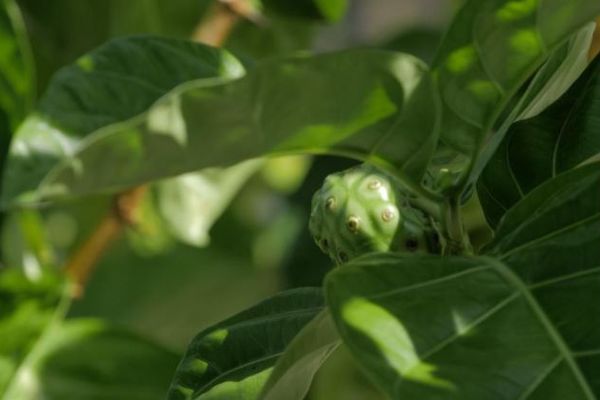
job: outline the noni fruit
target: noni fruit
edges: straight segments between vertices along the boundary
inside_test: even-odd
[[[353,258],[365,253],[377,251],[435,252],[437,235],[425,213],[410,205],[410,196],[401,190],[398,181],[368,164],[364,164],[347,170],[329,175],[325,180],[323,185],[313,196],[309,227],[311,233],[318,246],[338,264],[342,264]]]

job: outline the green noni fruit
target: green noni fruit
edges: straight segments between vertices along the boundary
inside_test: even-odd
[[[325,180],[323,185],[313,196],[309,228],[316,244],[338,264],[342,264],[355,257],[372,251],[419,252],[434,252],[437,245],[437,234],[432,227],[430,220],[424,212],[411,206],[409,195],[401,190],[393,178],[371,166],[364,164],[357,167],[329,175]]]

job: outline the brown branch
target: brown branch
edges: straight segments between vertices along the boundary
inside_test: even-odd
[[[236,24],[243,19],[248,19],[258,23],[261,22],[260,16],[254,8],[249,0],[218,0],[212,4],[205,17],[199,22],[192,35],[192,39],[195,41],[218,47],[222,46],[230,35]]]
[[[596,27],[593,36],[591,45],[589,51],[588,56],[589,60],[593,60],[600,52],[600,17],[597,17],[595,23],[596,21]]]
[[[147,186],[139,186],[116,196],[112,207],[103,218],[92,234],[72,256],[65,267],[65,272],[71,279],[74,286],[72,294],[73,297],[80,297],[83,293],[84,288],[96,264],[100,259],[103,254],[120,235],[124,228],[135,224],[135,210],[140,203],[147,189]]]
[[[72,281],[74,286],[72,297],[77,298],[82,296],[86,285],[96,265],[103,255],[127,227],[136,225],[135,212],[148,189],[148,185],[143,185],[131,189],[115,196],[113,206],[103,218],[87,240],[76,251],[67,262],[65,269],[66,273]],[[221,46],[230,35],[235,25],[243,18],[258,21],[258,16],[248,0],[219,0],[214,3],[209,11],[196,28],[192,36],[193,40],[214,46]]]

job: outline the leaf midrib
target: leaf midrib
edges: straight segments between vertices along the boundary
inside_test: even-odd
[[[557,349],[564,359],[576,380],[581,386],[583,392],[589,400],[597,400],[597,399],[582,373],[573,356],[572,352],[564,341],[561,335],[556,329],[544,311],[533,296],[528,288],[516,274],[505,265],[494,260],[488,258],[488,262],[491,267],[520,293],[527,303],[533,313],[544,327]]]

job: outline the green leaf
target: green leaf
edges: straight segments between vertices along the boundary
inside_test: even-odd
[[[491,259],[422,257],[413,259],[395,255],[386,258],[367,258],[330,277],[328,295],[340,332],[345,342],[368,374],[391,398],[466,399],[594,399],[591,384],[593,369],[577,363],[576,356],[564,342],[548,315],[521,280],[514,275],[507,266]]]
[[[600,153],[600,59],[597,58],[564,96],[545,111],[537,117],[514,124],[510,129],[504,141],[484,171],[478,184],[478,191],[488,222],[495,227],[504,213],[537,186],[560,173],[577,166],[586,160]]]
[[[2,179],[2,169],[8,149],[12,134],[31,107],[34,94],[34,79],[33,66],[27,36],[22,18],[19,9],[14,0],[0,0],[0,7],[0,183]]]
[[[173,371],[177,365],[179,355],[134,334],[109,327],[99,320],[70,320],[52,328],[28,362],[27,370],[20,385],[13,390],[10,399],[19,400],[51,399],[70,400],[159,400],[164,398]]]
[[[198,334],[189,347],[175,374],[168,397],[171,400],[188,399],[198,400],[237,399],[249,400],[258,398],[273,366],[286,347],[303,327],[323,309],[323,299],[320,288],[303,288],[284,292],[230,318]]]
[[[553,52],[534,76],[523,98],[519,101],[521,108],[518,115],[517,120],[529,119],[538,115],[562,96],[579,77],[590,64],[589,55],[590,48],[596,28],[596,22],[591,22],[583,27],[561,46]]]
[[[22,271],[14,268],[0,268],[0,397],[15,399],[9,395],[21,384],[27,372],[29,360],[31,353],[37,351],[41,338],[54,321],[63,317],[67,303],[61,303],[65,289],[64,283],[55,274],[30,271],[30,276],[24,275]]]
[[[12,150],[4,196],[4,203],[19,196],[32,200],[80,195],[123,188],[208,167],[228,165],[267,154],[304,153],[330,153],[368,160],[402,177],[417,190],[437,140],[438,131],[433,84],[423,64],[411,56],[380,51],[356,50],[310,57],[301,56],[264,62],[243,78],[226,83],[221,80],[198,80],[179,87],[153,105],[147,112],[127,121],[90,133],[74,150],[58,141],[69,136],[64,128],[33,121],[24,125]],[[118,102],[100,87],[107,82],[93,73],[89,76],[80,68],[71,67],[62,75],[80,79],[79,84],[63,84],[61,78],[49,89],[47,109],[63,120],[63,127],[74,120],[86,124],[86,133],[95,126],[111,122],[106,119],[119,111],[113,107],[128,109],[127,103],[148,105],[148,94],[135,84],[126,91],[115,88],[124,97]],[[131,57],[131,38],[110,43],[105,49],[107,66],[120,59],[142,68],[137,57]],[[54,146],[60,159],[46,155],[53,150],[36,148],[36,136],[55,139],[54,144],[46,139],[43,144]],[[85,98],[89,87],[101,91],[88,101],[76,101]],[[85,110],[104,110],[96,119]],[[158,62],[152,75],[163,76]],[[140,58],[147,53],[138,47]],[[39,185],[37,193],[30,192]],[[136,83],[147,82],[141,78]],[[132,95],[137,101],[128,100]]]
[[[403,52],[414,55],[428,63],[432,61],[441,40],[442,34],[439,30],[429,27],[413,27],[413,28],[399,32],[385,39],[380,44],[383,48]]]
[[[290,18],[303,18],[315,20],[325,20],[331,22],[340,20],[344,15],[348,6],[348,0],[297,0],[292,2],[284,0],[260,0],[264,8],[268,11],[277,13]]]
[[[226,169],[213,168],[199,172],[186,174],[157,183],[156,190],[158,201],[158,206],[169,230],[175,237],[185,243],[196,246],[205,246],[210,242],[208,232],[216,220],[222,213],[244,183],[264,162],[260,160],[250,160]]]
[[[260,396],[260,400],[276,400],[285,398],[287,400],[304,400],[316,373],[322,365],[337,348],[342,343],[328,310],[324,310],[305,326],[292,341],[278,360]]]
[[[455,18],[441,46],[433,69],[438,76],[443,106],[442,126],[443,130],[441,140],[459,154],[467,156],[471,161],[471,167],[467,171],[475,178],[503,137],[504,129],[494,130],[500,125],[505,125],[517,118],[520,107],[513,108],[518,100],[515,96],[525,83],[543,63],[557,49],[573,34],[600,13],[600,3],[594,0],[575,0],[566,2],[562,0],[525,0],[521,1],[503,0],[482,1],[470,0],[463,7]]]
[[[180,84],[195,79],[205,78],[214,80],[236,77],[243,73],[241,65],[225,51],[180,40],[141,36],[109,42],[88,55],[82,57],[73,65],[65,68],[58,73],[40,102],[38,111],[26,120],[15,136],[7,164],[7,171],[3,195],[33,190],[49,169],[91,140],[90,134],[101,127],[131,118],[143,112],[164,94]],[[173,122],[155,117],[156,123],[169,124]]]
[[[600,396],[600,381],[596,373],[600,362],[600,245],[600,164],[593,164],[561,175],[536,189],[508,212],[488,253],[496,258],[427,257],[387,254],[366,256],[330,274],[326,282],[328,302],[342,338],[368,374],[392,398],[467,399],[594,399]]]

